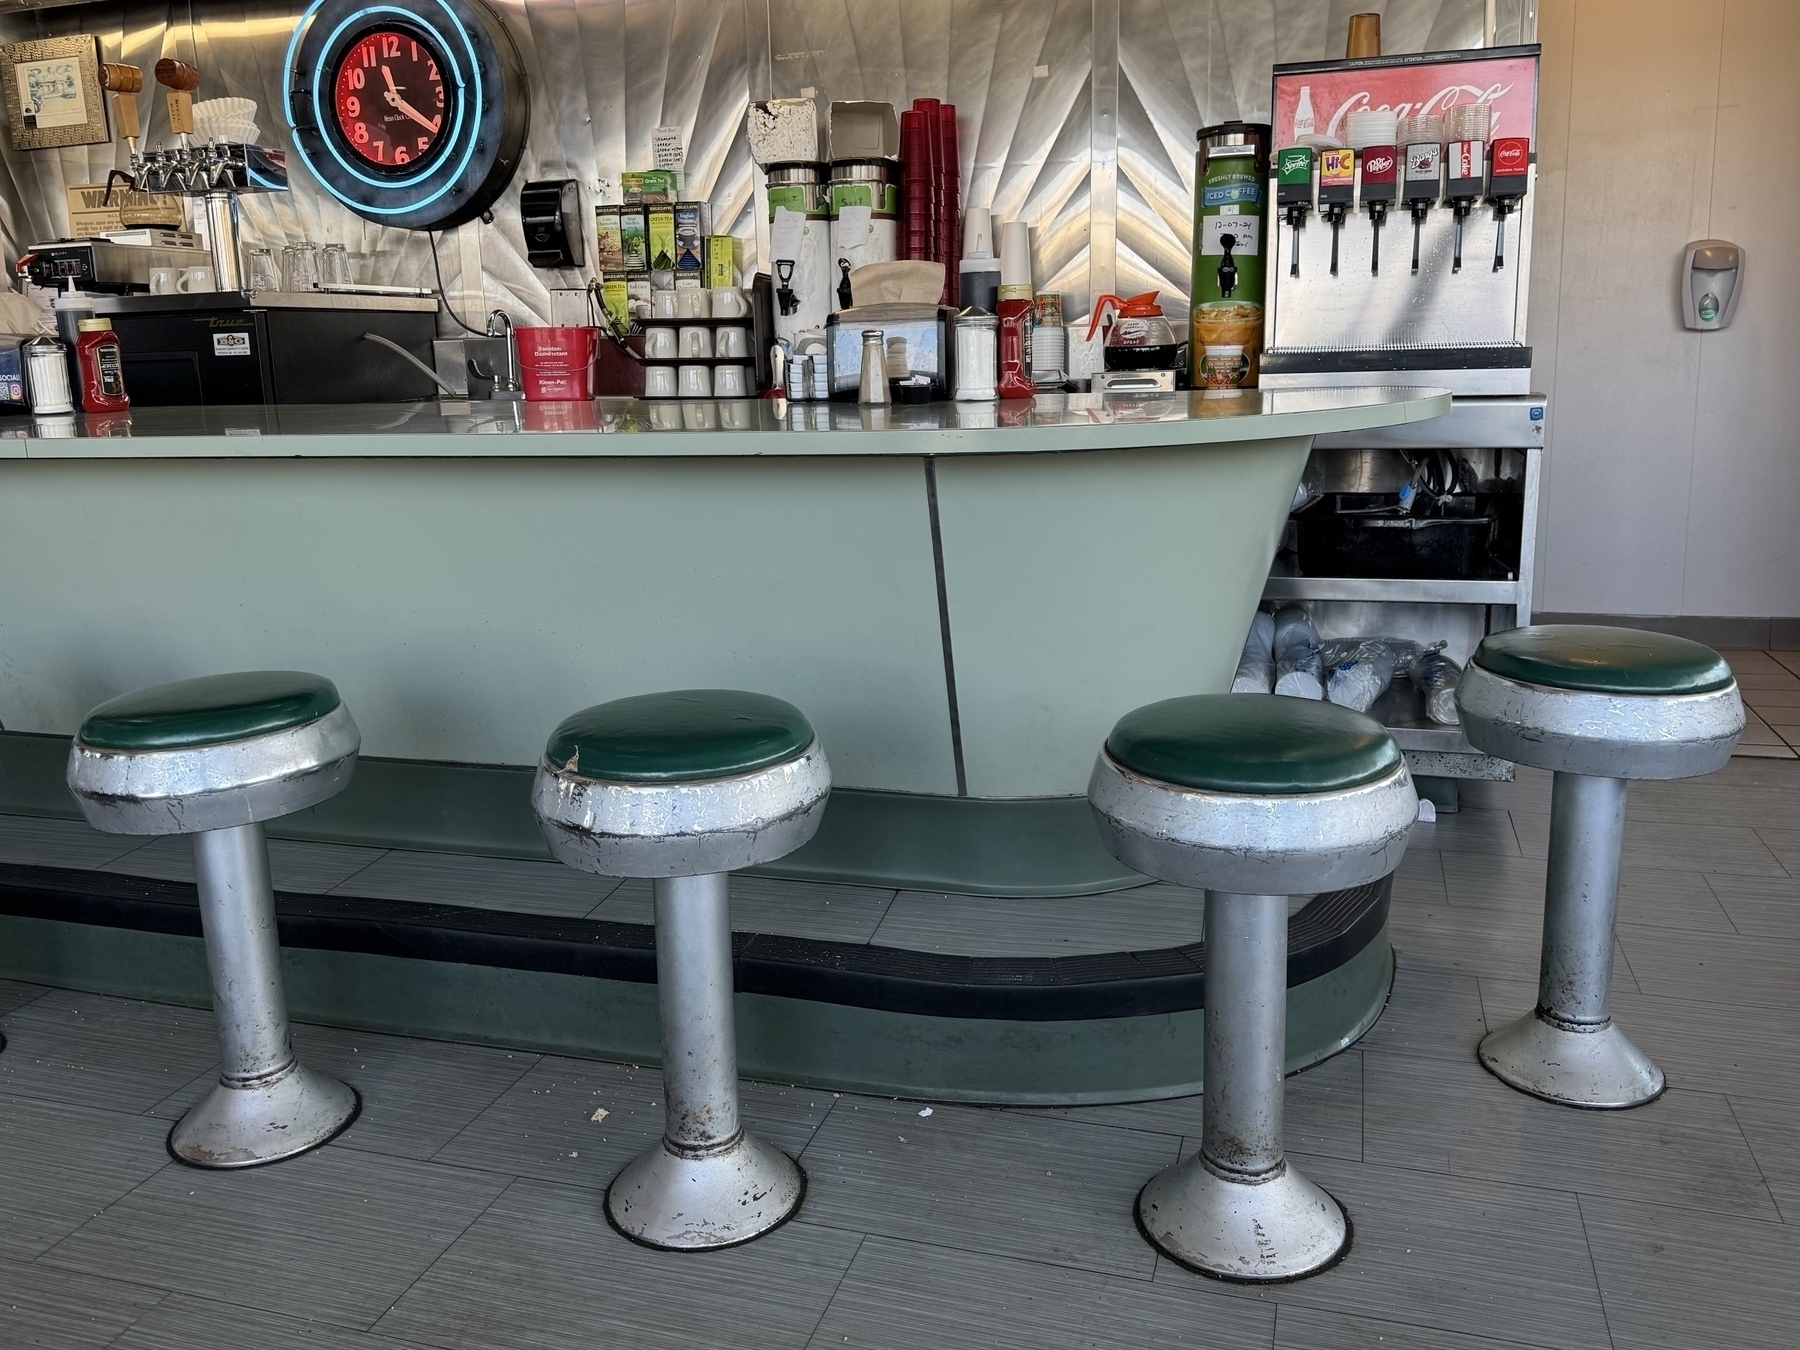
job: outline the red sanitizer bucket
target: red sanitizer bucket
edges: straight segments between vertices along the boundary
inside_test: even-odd
[[[523,391],[528,401],[584,401],[593,399],[593,371],[599,331],[592,326],[536,326],[517,328],[516,334]]]

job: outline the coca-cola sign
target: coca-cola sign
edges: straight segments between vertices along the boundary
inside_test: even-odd
[[[1528,142],[1522,138],[1510,137],[1494,141],[1493,147],[1493,167],[1495,171],[1514,174],[1524,173],[1527,167],[1529,151]]]
[[[1464,60],[1279,74],[1275,76],[1273,122],[1275,145],[1294,145],[1307,133],[1344,141],[1346,120],[1351,113],[1366,110],[1391,110],[1399,117],[1444,113],[1453,106],[1486,101],[1492,108],[1490,137],[1496,140],[1503,136],[1534,138],[1536,59],[1529,57],[1500,57],[1483,60]],[[1296,113],[1312,123],[1311,131],[1296,127]]]

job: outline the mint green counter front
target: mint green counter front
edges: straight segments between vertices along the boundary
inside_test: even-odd
[[[836,790],[818,839],[769,871],[799,877],[990,894],[1079,894],[1142,882],[1101,850],[1082,796],[1098,745],[1120,714],[1157,698],[1226,689],[1314,435],[1423,420],[1449,408],[1441,390],[1369,389],[1043,398],[1034,403],[877,409],[770,402],[558,405],[492,404],[140,411],[59,437],[27,421],[0,432],[0,811],[73,815],[58,786],[65,739],[92,705],[139,685],[259,667],[313,670],[336,681],[363,734],[356,783],[336,800],[270,827],[290,837],[524,857],[547,856],[527,806],[528,779],[551,729],[572,710],[627,694],[686,687],[734,687],[776,694],[804,709],[827,747]]]

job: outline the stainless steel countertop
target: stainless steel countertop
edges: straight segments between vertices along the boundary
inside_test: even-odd
[[[396,295],[337,292],[210,291],[169,294],[95,295],[95,315],[183,313],[232,309],[301,309],[347,311],[436,312],[439,304],[436,296]]]
[[[0,418],[0,459],[133,458],[185,459],[307,457],[353,458],[676,457],[935,455],[1069,452],[1246,442],[1393,426],[1432,419],[1450,410],[1451,397],[1441,388],[1368,387],[1153,395],[1047,394],[1032,400],[865,408],[852,404],[790,404],[777,400],[672,400],[602,399],[587,403],[462,402],[224,408],[153,408],[61,419]]]

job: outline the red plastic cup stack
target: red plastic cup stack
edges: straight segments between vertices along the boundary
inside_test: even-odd
[[[936,241],[935,200],[930,142],[935,139],[936,127],[931,125],[932,136],[928,136],[925,115],[916,108],[902,113],[900,119],[901,138],[903,231],[899,242],[901,258],[912,260],[930,259]]]
[[[938,183],[937,258],[945,263],[945,284],[940,304],[954,303],[958,280],[958,266],[960,259],[960,155],[958,142],[955,104],[939,104],[937,126],[939,136]]]

